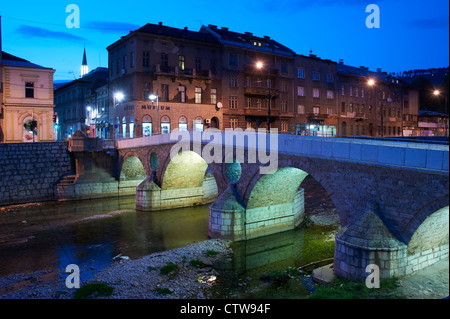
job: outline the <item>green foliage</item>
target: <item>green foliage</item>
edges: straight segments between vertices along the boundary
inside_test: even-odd
[[[170,262],[168,263],[160,269],[160,274],[163,275],[167,275],[174,271],[176,271],[178,269],[178,265],[174,263]]]
[[[321,285],[316,288],[315,292],[308,297],[310,299],[357,299],[380,298],[394,292],[398,287],[398,281],[396,278],[388,279],[384,279],[380,281],[380,288],[375,288],[371,289],[367,288],[364,281],[353,281],[340,278],[336,278],[328,285]]]
[[[219,253],[218,252],[213,250],[209,250],[205,253],[206,257],[210,257],[215,256]]]
[[[114,288],[108,285],[107,283],[103,282],[99,282],[95,283],[89,283],[81,287],[75,291],[75,293],[74,297],[77,299],[87,299],[97,297],[107,297],[111,295],[114,289]]]
[[[154,291],[160,295],[165,295],[174,293],[168,288],[163,288],[159,287],[154,290]]]
[[[190,262],[190,266],[193,267],[198,268],[202,268],[204,267],[204,263],[200,260],[196,259],[195,260],[191,260]]]

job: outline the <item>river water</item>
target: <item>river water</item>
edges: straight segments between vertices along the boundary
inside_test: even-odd
[[[108,266],[118,258],[136,259],[152,253],[181,247],[199,241],[207,240],[209,212],[209,205],[155,212],[141,212],[135,210],[135,196],[126,197],[79,201],[38,203],[4,207],[0,208],[0,277],[21,273],[27,273],[39,270],[63,269],[70,264],[76,264],[81,268],[83,280],[89,279],[98,271]],[[334,247],[334,235],[338,230],[338,226],[318,223],[314,226],[232,244],[233,256],[222,265],[226,280],[223,285],[224,290],[217,294],[221,297],[273,297],[273,293],[279,298],[309,294],[301,284],[293,284],[293,290],[271,291],[257,279],[264,272],[285,269],[289,267],[298,267],[317,260],[333,257]],[[319,211],[306,206],[306,212],[312,214]]]

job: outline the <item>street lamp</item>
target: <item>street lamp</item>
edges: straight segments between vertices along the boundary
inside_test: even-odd
[[[271,92],[270,77],[269,70],[267,67],[267,77],[268,95],[268,111],[267,126],[267,130],[269,134],[270,132],[270,120],[271,102]],[[256,67],[260,70],[261,70],[265,67],[264,66],[263,62],[259,61],[256,63]]]
[[[442,93],[442,94],[444,97],[444,109],[445,115],[448,115],[447,106],[447,95],[446,93]],[[441,91],[437,89],[435,90],[434,90],[433,94],[438,97],[441,95]],[[443,120],[445,120],[445,136],[447,136],[447,124],[448,118]]]
[[[114,107],[117,103],[116,102],[117,100],[119,104],[124,98],[124,94],[122,92],[118,92],[114,94]]]
[[[157,120],[157,136],[159,133],[159,101],[158,90],[156,90],[156,95],[152,94],[149,97],[149,98],[152,102],[152,106],[154,101],[156,98],[156,102]]]
[[[380,129],[381,137],[384,137],[384,126],[383,119],[384,121],[383,114],[383,106],[381,102],[380,112],[381,114],[381,125]],[[374,79],[369,79],[368,81],[368,85],[371,87],[376,87],[376,83]],[[376,88],[375,91],[374,89],[375,93],[374,95],[376,101],[377,96],[376,93]],[[377,103],[375,103],[375,108],[377,105]]]

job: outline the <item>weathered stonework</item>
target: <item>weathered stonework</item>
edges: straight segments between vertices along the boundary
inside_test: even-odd
[[[57,197],[56,192],[57,184],[62,177],[73,173],[75,168],[74,161],[67,149],[67,142],[41,142],[39,143],[20,143],[0,144],[0,205],[8,205],[24,203],[55,200]]]

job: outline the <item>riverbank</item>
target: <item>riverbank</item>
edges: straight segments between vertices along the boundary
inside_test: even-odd
[[[229,246],[231,242],[226,240],[211,239],[193,244],[177,249],[156,253],[134,260],[118,257],[116,262],[110,266],[101,270],[90,280],[81,283],[81,286],[86,286],[91,283],[100,282],[106,283],[108,287],[112,287],[112,294],[106,297],[116,299],[205,299],[210,298],[209,292],[219,275],[214,265],[218,262],[229,257],[232,252]],[[68,289],[65,284],[67,275],[60,270],[47,270],[26,274],[20,274],[8,276],[0,279],[0,298],[7,299],[71,299],[76,297],[75,293],[77,289]],[[80,279],[83,280],[83,272]]]

